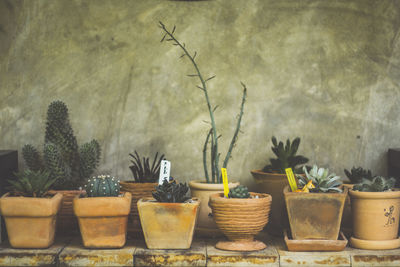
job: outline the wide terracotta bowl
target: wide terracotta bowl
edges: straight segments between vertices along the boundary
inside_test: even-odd
[[[250,198],[246,199],[234,198],[225,198],[221,192],[210,196],[209,204],[212,210],[215,221],[218,227],[230,241],[227,242],[221,241],[217,243],[216,247],[220,249],[240,251],[247,251],[260,250],[266,248],[265,244],[259,241],[254,241],[254,236],[261,232],[268,221],[272,198],[270,195],[261,193],[250,193],[252,197],[258,196],[258,198]]]

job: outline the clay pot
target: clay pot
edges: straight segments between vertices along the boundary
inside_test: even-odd
[[[212,209],[215,221],[219,228],[230,241],[221,241],[216,244],[216,248],[225,250],[242,251],[249,251],[260,250],[266,248],[265,244],[259,241],[254,241],[254,236],[260,232],[268,222],[269,213],[272,199],[271,195],[259,193],[250,193],[252,197],[257,196],[260,198],[250,198],[246,199],[234,198],[225,198],[222,192],[210,196],[209,204]]]
[[[349,193],[347,197],[346,198],[343,213],[342,217],[341,228],[345,235],[349,237],[351,236],[352,232],[352,223],[353,225],[352,218],[351,204],[350,197]],[[353,188],[354,184],[343,184],[343,187],[345,187],[349,190]]]
[[[54,195],[50,198],[18,197],[10,197],[8,192],[0,198],[0,205],[1,213],[5,220],[10,245],[14,248],[47,248],[51,246],[54,241],[56,222],[56,217],[57,213],[60,209],[63,196],[59,193]]]
[[[205,181],[201,181],[190,181],[189,185],[191,192],[191,196],[200,199],[200,208],[196,230],[196,234],[204,236],[211,237],[222,236],[222,234],[215,223],[213,218],[211,209],[208,205],[210,195],[223,192],[223,184],[218,184],[206,183]],[[235,187],[239,185],[239,181],[227,184],[230,189]]]
[[[353,218],[353,235],[350,241],[352,245],[357,248],[368,249],[392,249],[400,247],[400,241],[398,238],[399,216],[400,210],[400,191],[376,192],[362,192],[350,190],[349,194],[351,198],[351,202]]]
[[[196,198],[192,199],[192,202],[178,203],[162,203],[158,202],[152,198],[145,198],[139,200],[137,204],[142,227],[146,244],[149,249],[189,249],[191,245],[195,226],[199,211],[200,202]]]
[[[271,207],[270,221],[267,227],[269,233],[274,235],[283,236],[283,230],[289,226],[287,212],[283,194],[283,189],[290,184],[288,184],[288,180],[286,174],[270,173],[266,173],[259,170],[252,170],[251,173],[257,184],[258,192],[266,193],[272,196],[273,201]]]
[[[89,248],[120,248],[124,246],[126,241],[127,225],[128,216],[130,211],[131,199],[131,194],[128,192],[124,192],[122,196],[114,197],[84,197],[76,196],[73,201],[73,206],[74,212],[78,219],[83,245]]]
[[[312,239],[337,240],[339,235],[341,221],[345,202],[348,190],[347,188],[343,188],[343,193],[313,193],[289,192],[289,188],[288,186],[283,190],[286,203],[291,231],[293,239],[299,240]]]

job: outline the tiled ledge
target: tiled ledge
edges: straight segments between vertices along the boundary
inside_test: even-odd
[[[0,266],[400,266],[400,249],[379,251],[358,250],[347,247],[343,252],[289,252],[281,239],[267,237],[261,238],[269,246],[262,251],[241,253],[218,250],[214,246],[217,240],[195,240],[190,250],[151,250],[147,249],[143,240],[129,240],[123,249],[86,249],[82,247],[79,236],[68,240],[64,239],[57,240],[53,246],[48,249],[38,249],[34,250],[24,249],[12,249],[6,244],[0,245]]]

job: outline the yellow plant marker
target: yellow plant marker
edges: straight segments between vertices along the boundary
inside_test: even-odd
[[[295,192],[297,190],[297,186],[295,178],[293,172],[291,168],[286,168],[285,170],[289,183],[290,187],[292,192]]]
[[[228,198],[229,191],[228,182],[227,172],[226,168],[221,168],[221,173],[223,182],[224,190],[224,196]]]

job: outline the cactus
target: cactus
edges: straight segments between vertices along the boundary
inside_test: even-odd
[[[128,154],[134,159],[130,161],[133,164],[129,167],[133,175],[134,179],[135,182],[142,183],[153,183],[158,181],[161,161],[165,159],[163,153],[158,159],[158,152],[157,152],[153,161],[150,168],[149,159],[149,157],[143,157],[141,162],[140,157],[136,150],[134,153],[136,154]]]
[[[230,189],[228,196],[230,198],[250,198],[250,194],[247,187],[242,185],[239,185],[234,188]]]
[[[44,197],[48,191],[51,186],[57,181],[57,178],[51,177],[48,172],[39,170],[40,171],[33,171],[28,169],[23,172],[20,172],[15,174],[17,178],[16,180],[7,180],[11,186],[8,188],[12,194],[17,196],[34,197]]]
[[[116,178],[109,175],[100,175],[96,177],[93,177],[87,180],[87,184],[84,186],[88,197],[114,197],[119,195],[120,191],[120,186],[119,182],[121,182]]]
[[[322,168],[318,168],[315,164],[308,173],[306,166],[303,166],[303,170],[306,176],[298,175],[299,186],[303,188],[305,186],[311,181],[315,188],[310,189],[310,192],[320,192],[324,193],[333,192],[341,192],[343,191],[339,188],[342,184],[341,177],[333,173],[329,174],[329,169]]]
[[[99,144],[97,140],[92,140],[91,142],[83,144],[80,148],[79,151],[80,168],[79,169],[80,173],[80,177],[85,178],[90,177],[94,172],[99,164],[101,149]]]
[[[36,148],[31,145],[27,144],[22,149],[22,151],[23,157],[27,165],[30,170],[35,171],[43,170],[44,168],[44,166],[39,152]]]
[[[362,182],[357,184],[353,186],[353,190],[357,191],[370,192],[380,192],[389,191],[393,189],[395,185],[396,180],[393,177],[387,178],[381,176],[377,176],[372,179],[373,180],[363,179]]]
[[[370,170],[366,170],[361,167],[355,168],[357,167],[353,167],[350,172],[346,169],[344,169],[344,171],[346,175],[353,184],[357,184],[362,182],[364,180],[362,179],[372,180],[374,177],[371,172]]]
[[[170,182],[169,182],[165,179],[161,185],[157,185],[156,187],[156,191],[152,193],[153,197],[159,202],[178,203],[182,203],[191,198],[187,196],[187,195],[189,188],[185,182],[185,184],[179,183],[178,185],[174,179]]]

